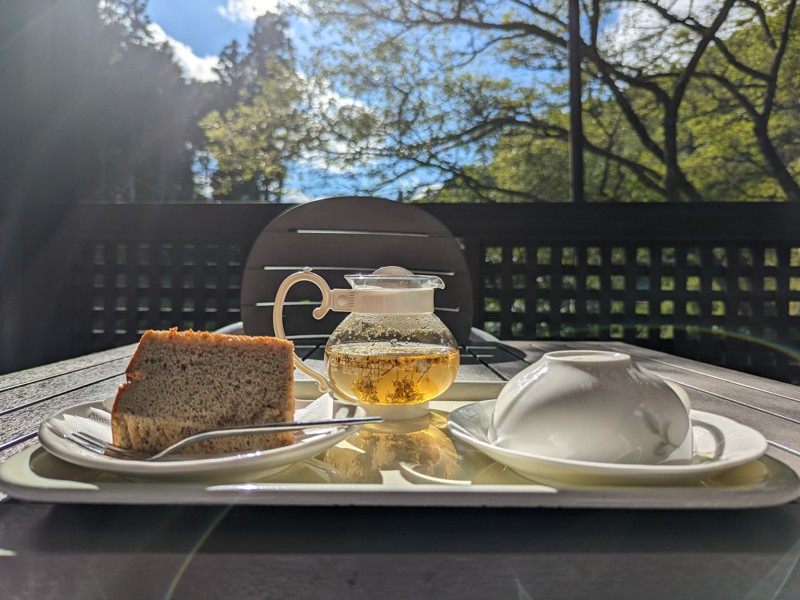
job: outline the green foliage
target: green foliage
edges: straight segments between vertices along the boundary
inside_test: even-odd
[[[428,201],[564,201],[569,198],[566,45],[566,7],[560,2],[521,3],[502,0],[375,0],[367,4],[356,0],[309,0],[308,12],[324,45],[303,69],[331,82],[336,92],[366,105],[376,118],[358,145],[344,148],[340,159],[361,165],[374,178],[376,191],[393,187],[419,172],[420,185],[406,195]],[[647,0],[583,4],[583,109],[586,198],[595,201],[800,200],[798,141],[792,132],[798,118],[800,58],[794,0],[745,3],[730,1],[688,6]],[[609,34],[618,18],[624,42],[615,43]],[[369,138],[373,142],[366,151],[362,143]]]
[[[232,44],[223,51],[219,69],[220,81],[211,92],[206,106],[209,111],[199,122],[205,137],[204,158],[207,164],[216,164],[210,177],[214,198],[243,201],[278,201],[282,195],[289,163],[299,157],[303,151],[311,147],[312,128],[308,118],[308,87],[296,71],[293,46],[287,32],[287,22],[279,15],[268,13],[258,19],[250,36],[246,52],[240,51],[237,44]]]
[[[4,18],[0,24],[6,96],[1,107],[10,131],[2,167],[5,180],[19,183],[17,197],[46,194],[115,202],[164,202],[190,199],[193,190],[192,165],[199,164],[217,199],[279,201],[290,171],[301,161],[354,176],[353,192],[438,202],[564,202],[570,198],[566,4],[558,1],[463,0],[307,0],[302,17],[313,30],[311,56],[298,65],[287,16],[268,13],[257,20],[245,46],[233,42],[220,54],[219,82],[201,84],[184,81],[169,46],[152,39],[145,0],[75,0],[73,10],[58,2],[50,12],[32,3],[1,0]],[[654,0],[600,1],[582,4],[585,194],[588,201],[800,201],[800,138],[795,134],[800,117],[800,23],[795,0],[761,0],[754,2],[670,3]],[[618,19],[623,20],[623,43],[610,35]],[[15,157],[18,148],[39,158],[26,164]],[[30,174],[51,173],[48,181]],[[649,26],[636,30],[643,16]]]
[[[221,114],[214,110],[199,122],[208,140],[205,148],[218,164],[212,178],[212,185],[215,197],[224,199],[249,200],[274,199],[280,195],[283,182],[286,176],[286,161],[296,157],[303,146],[304,115],[300,112],[298,103],[300,95],[293,72],[285,72],[283,77],[275,76],[270,80],[259,80],[258,93]]]

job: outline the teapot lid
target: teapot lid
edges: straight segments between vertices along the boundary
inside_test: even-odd
[[[426,289],[441,289],[445,287],[441,277],[430,275],[418,275],[404,268],[396,266],[380,267],[371,274],[349,274],[344,277],[355,290],[368,289],[401,290]]]
[[[348,294],[349,305],[347,309],[353,312],[376,313],[412,313],[433,312],[434,308],[433,290],[444,288],[444,283],[440,277],[428,275],[417,275],[406,269],[394,266],[380,268],[370,274],[349,274],[344,277],[353,288]],[[344,306],[344,297],[334,300],[334,306],[340,303]]]

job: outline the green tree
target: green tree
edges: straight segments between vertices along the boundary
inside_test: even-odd
[[[702,199],[717,201],[741,200],[760,201],[794,199],[795,182],[800,172],[797,167],[798,147],[793,135],[788,134],[797,119],[797,91],[800,84],[796,63],[800,57],[797,46],[791,47],[790,27],[797,28],[797,20],[791,18],[792,5],[787,5],[788,14],[776,10],[750,22],[743,20],[750,12],[741,13],[729,23],[725,38],[713,46],[698,63],[695,75],[686,89],[676,130],[680,169]],[[620,108],[624,105],[589,88],[584,106],[586,136],[608,152],[613,151],[618,158],[611,162],[595,151],[587,157],[586,195],[588,199],[653,200],[658,198],[658,188],[654,187],[662,173],[662,168],[631,128],[625,126],[627,120]],[[524,187],[526,179],[536,178],[544,157],[540,140],[512,133],[502,141],[491,167]],[[632,88],[626,91],[626,100],[644,119],[645,130],[656,129],[646,108],[650,94]],[[769,127],[759,140],[759,110],[769,114]],[[565,174],[562,170],[551,173],[561,185],[566,185]],[[668,39],[679,37],[679,30],[659,33]],[[775,96],[769,100],[769,87],[774,79]],[[621,169],[620,157],[625,157],[630,167]],[[789,173],[782,184],[779,174],[785,171]],[[675,53],[681,42],[669,43]],[[638,48],[643,63],[646,48]],[[566,151],[564,147],[561,151],[566,162]]]
[[[308,145],[309,133],[306,85],[295,69],[295,57],[285,17],[268,12],[257,19],[248,40],[247,51],[242,53],[236,43],[232,44],[223,51],[218,70],[220,77],[211,101],[206,105],[213,109],[199,122],[206,139],[204,148],[209,164],[215,164],[210,177],[214,197],[228,200],[280,201],[289,163],[299,157]]]
[[[694,153],[686,159],[686,170],[695,174],[707,186],[707,195],[719,195],[719,191],[752,200],[800,200],[800,188],[797,183],[800,176],[800,145],[794,133],[800,114],[800,47],[798,40],[800,24],[796,14],[796,0],[785,2],[765,2],[754,4],[751,12],[743,14],[730,35],[719,42],[701,65],[687,98],[693,104],[685,121],[688,136],[695,140]],[[713,139],[713,145],[702,142]]]
[[[414,171],[437,175],[451,199],[458,188],[471,200],[548,199],[562,193],[563,177],[553,173],[528,174],[538,161],[550,171],[561,163],[569,131],[563,115],[567,103],[565,82],[567,37],[566,7],[559,1],[461,0],[376,0],[367,4],[356,0],[310,0],[308,13],[318,23],[324,44],[306,70],[335,83],[338,93],[358,99],[373,110],[377,127],[364,136],[381,142],[356,145],[359,161],[372,166],[378,187],[392,185]],[[739,103],[735,111],[749,123],[753,152],[776,184],[770,196],[798,200],[796,177],[780,133],[784,104],[780,91],[797,53],[791,32],[796,26],[794,2],[727,0],[699,5],[642,0],[594,1],[583,3],[582,67],[584,72],[585,146],[590,196],[596,199],[658,199],[670,201],[700,201],[715,187],[704,182],[703,169],[691,161],[694,151],[716,141],[692,136],[703,132],[697,119],[724,119],[717,112],[703,113],[701,83],[714,81]],[[737,39],[737,30],[754,29],[745,42]],[[524,174],[531,181],[515,178],[505,168]],[[399,166],[394,171],[384,168],[392,160]],[[342,41],[330,48],[330,39]],[[519,151],[534,160],[526,162]]]

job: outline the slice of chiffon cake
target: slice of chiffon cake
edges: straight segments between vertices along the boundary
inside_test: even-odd
[[[294,414],[293,346],[291,342],[273,337],[217,334],[172,329],[168,331],[148,331],[142,336],[139,345],[126,370],[126,381],[118,391],[112,411],[112,435],[115,444],[148,453],[155,453],[194,433],[225,427],[291,421]],[[266,434],[230,437],[205,441],[185,448],[184,453],[222,454],[271,449],[293,443],[292,431]]]

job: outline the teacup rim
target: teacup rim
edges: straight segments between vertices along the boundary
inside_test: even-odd
[[[545,353],[542,357],[544,359],[567,363],[590,364],[594,365],[605,364],[617,364],[633,362],[631,355],[626,353],[612,350],[559,350]]]

